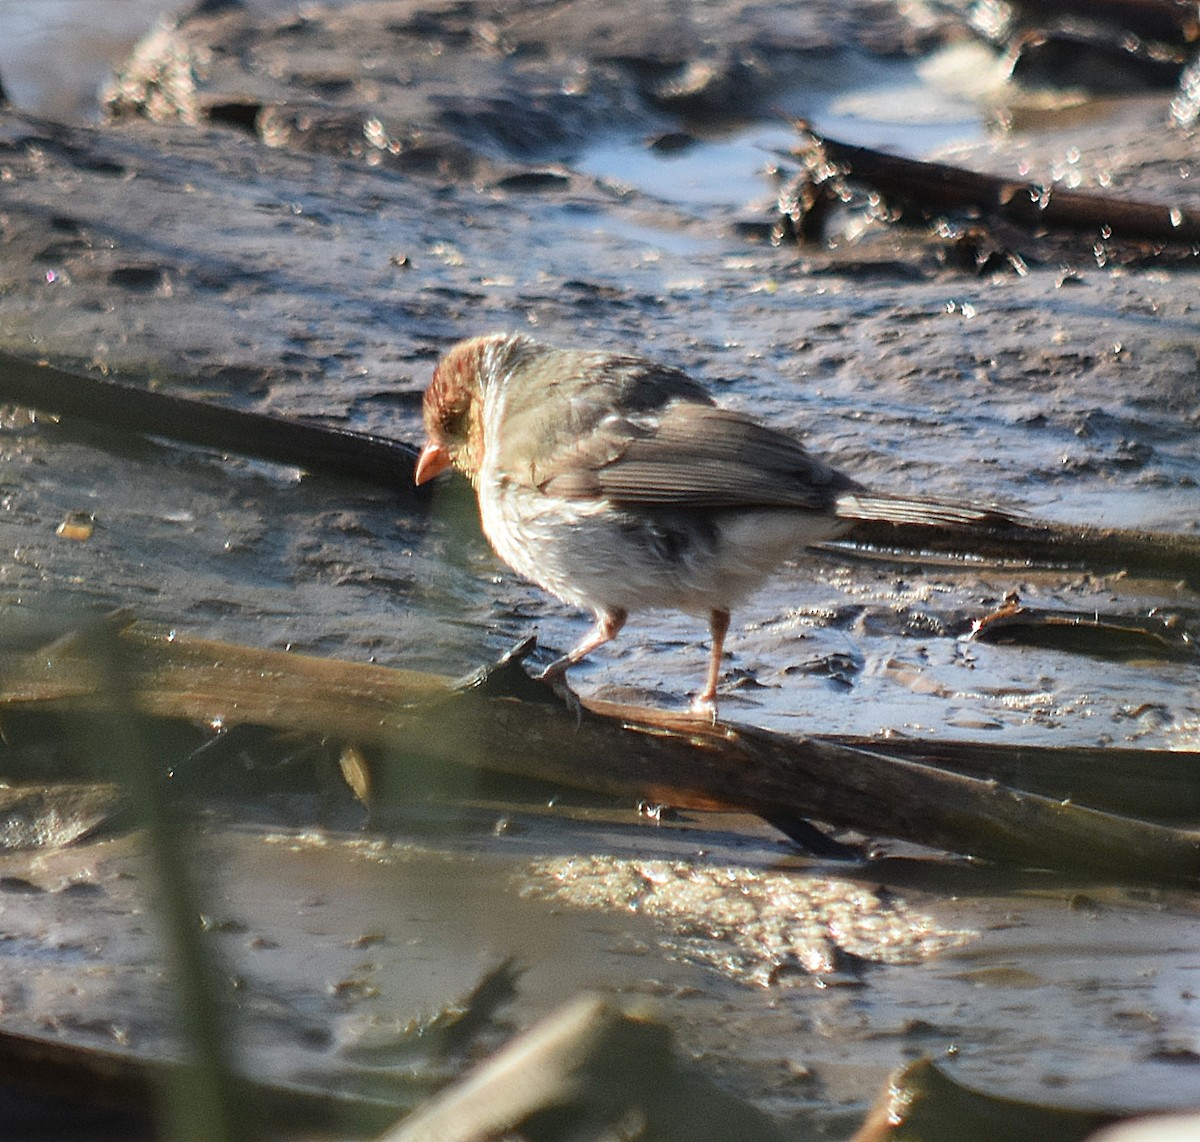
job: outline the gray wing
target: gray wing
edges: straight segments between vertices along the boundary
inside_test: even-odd
[[[562,451],[538,472],[538,486],[547,493],[573,499],[604,498],[619,504],[659,505],[686,508],[789,507],[813,510],[831,509],[838,493],[857,487],[852,480],[809,454],[795,439],[737,412],[691,401],[675,401],[647,417],[612,414],[597,424],[589,434]]]

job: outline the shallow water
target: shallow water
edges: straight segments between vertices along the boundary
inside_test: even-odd
[[[644,192],[684,208],[719,212],[740,209],[762,201],[772,188],[767,175],[796,144],[791,119],[809,120],[826,135],[857,145],[888,149],[912,156],[927,156],[951,144],[974,144],[984,139],[988,97],[999,78],[984,60],[984,53],[961,48],[948,49],[923,60],[879,60],[851,53],[816,58],[795,87],[778,95],[771,120],[711,131],[678,147],[647,147],[643,139],[617,138],[597,141],[573,166],[582,172]]]

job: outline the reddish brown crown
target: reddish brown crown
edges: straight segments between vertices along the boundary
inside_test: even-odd
[[[474,338],[455,344],[439,362],[423,398],[423,414],[429,445],[445,450],[454,466],[474,482],[482,463],[483,443],[482,405],[483,401],[482,380],[486,365],[485,358],[495,336]]]

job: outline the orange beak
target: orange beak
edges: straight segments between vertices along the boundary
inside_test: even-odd
[[[442,445],[431,441],[425,445],[417,461],[414,471],[414,480],[416,485],[421,485],[432,479],[448,468],[451,464],[451,457],[449,451]]]

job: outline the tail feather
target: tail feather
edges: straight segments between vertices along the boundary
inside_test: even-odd
[[[840,494],[835,501],[835,512],[841,519],[951,527],[1006,527],[1019,526],[1021,522],[1019,515],[991,506],[936,499],[862,491],[851,491]]]

